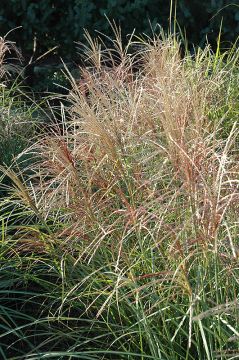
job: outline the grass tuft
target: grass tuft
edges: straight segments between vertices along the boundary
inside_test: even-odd
[[[235,48],[225,54],[213,53],[210,48],[199,49],[192,55],[186,50],[182,57],[182,45],[175,37],[155,36],[151,39],[130,39],[126,47],[122,46],[120,30],[115,29],[115,39],[111,41],[112,48],[104,46],[105,40],[102,35],[95,41],[88,36],[89,45],[84,52],[89,66],[81,70],[82,78],[79,82],[70,77],[72,89],[68,97],[70,108],[61,107],[62,121],[50,131],[41,133],[33,144],[17,157],[17,162],[26,157],[32,161],[25,166],[0,168],[11,181],[9,196],[1,202],[6,215],[2,216],[2,258],[3,266],[2,316],[5,320],[0,338],[3,358],[22,359],[66,358],[91,359],[232,359],[238,356],[239,335],[238,260],[239,255],[238,230],[238,130],[236,100],[238,93],[234,81],[238,74],[238,53]],[[13,266],[16,270],[8,277]]]

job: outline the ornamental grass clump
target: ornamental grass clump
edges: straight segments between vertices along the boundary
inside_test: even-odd
[[[220,89],[228,75],[225,68],[212,70],[215,61],[208,48],[199,52],[194,60],[188,55],[181,59],[179,44],[172,39],[163,40],[156,38],[143,44],[140,61],[142,65],[140,69],[135,71],[135,56],[126,52],[130,44],[123,51],[121,44],[116,43],[114,50],[103,50],[98,46],[88,53],[89,61],[93,60],[93,64],[82,71],[84,78],[79,83],[72,80],[72,90],[69,96],[72,106],[66,118],[62,107],[62,123],[51,132],[40,136],[36,144],[26,151],[37,155],[37,159],[31,170],[30,178],[26,181],[29,193],[42,216],[57,222],[59,218],[63,219],[63,232],[68,234],[62,245],[75,243],[82,248],[81,252],[90,256],[106,238],[114,239],[116,253],[119,244],[123,245],[122,232],[134,232],[141,223],[157,232],[165,230],[168,236],[172,237],[171,248],[175,242],[187,250],[186,244],[179,240],[184,231],[190,231],[190,242],[215,247],[220,226],[237,201],[237,157],[235,146],[237,131],[236,122],[232,127],[227,139],[220,139],[220,123],[210,121],[207,112],[220,100]],[[173,216],[176,209],[175,218],[170,231],[168,218]]]
[[[37,141],[23,152],[22,157],[31,156],[31,165],[18,172],[8,168],[5,173],[12,181],[10,195],[3,203],[4,209],[14,208],[19,217],[23,216],[24,227],[17,225],[11,242],[21,258],[32,257],[31,274],[37,261],[50,274],[48,281],[43,280],[45,275],[37,270],[37,275],[31,279],[44,289],[42,311],[36,313],[38,324],[35,331],[34,346],[28,347],[29,358],[56,357],[63,360],[67,356],[89,359],[222,359],[236,356],[238,340],[238,215],[238,127],[233,117],[225,137],[224,122],[230,114],[229,109],[220,117],[216,116],[218,109],[225,109],[224,98],[229,105],[236,95],[226,85],[231,72],[238,72],[238,55],[236,51],[223,56],[213,54],[209,47],[194,54],[181,55],[181,45],[175,38],[159,36],[129,42],[124,48],[121,43],[120,32],[116,30],[116,40],[112,40],[112,49],[105,48],[103,39],[90,40],[85,52],[87,65],[82,71],[82,79],[78,82],[71,77],[72,88],[69,94],[70,108],[61,107],[62,121],[46,133],[41,133]],[[50,320],[49,337],[40,340],[48,315]],[[50,310],[47,316],[46,305]]]

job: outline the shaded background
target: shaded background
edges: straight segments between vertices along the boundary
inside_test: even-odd
[[[92,34],[96,30],[112,36],[112,32],[104,14],[121,24],[122,32],[124,37],[135,29],[137,33],[151,33],[149,19],[153,27],[158,23],[167,31],[169,24],[170,0],[50,0],[1,0],[0,11],[0,32],[2,36],[14,28],[21,26],[21,29],[17,29],[10,34],[8,38],[14,40],[21,49],[27,64],[33,53],[34,41],[36,45],[35,58],[52,48],[58,46],[56,50],[43,59],[42,63],[52,64],[59,61],[59,55],[66,61],[75,61],[77,57],[76,42],[84,41],[84,27]],[[227,48],[235,41],[239,33],[239,0],[232,1],[224,0],[178,0],[176,4],[177,10],[177,19],[182,31],[186,33],[189,44],[194,44],[203,47],[206,41],[206,36],[214,49],[222,21],[222,47]],[[29,72],[33,70],[29,68]]]

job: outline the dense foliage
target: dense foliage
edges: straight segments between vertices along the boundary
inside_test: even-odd
[[[32,53],[34,36],[37,40],[37,51],[41,53],[57,45],[59,46],[59,54],[71,57],[74,52],[74,41],[83,41],[83,28],[87,28],[90,32],[97,30],[106,34],[110,34],[110,27],[103,15],[107,15],[110,19],[115,19],[121,23],[124,36],[130,33],[135,28],[138,33],[150,33],[149,18],[153,27],[158,23],[164,27],[168,25],[170,10],[170,4],[174,7],[170,0],[96,0],[41,0],[37,1],[29,0],[2,0],[0,11],[0,30],[3,34],[16,27],[22,26],[22,30],[15,31],[13,37],[22,48],[24,53]],[[239,31],[239,7],[228,0],[193,0],[179,0],[177,4],[177,18],[182,31],[186,30],[188,40],[193,43],[203,45],[207,35],[211,43],[215,41],[218,35],[221,21],[223,20],[223,32],[222,40],[228,42],[234,41]]]
[[[213,52],[209,46],[193,55],[187,50],[183,59],[177,38],[164,35],[132,40],[137,53],[132,53],[131,40],[126,48],[122,45],[119,31],[116,27],[110,49],[105,47],[100,39],[91,40],[86,54],[91,60],[91,67],[81,68],[82,78],[78,83],[69,73],[71,88],[65,103],[60,102],[58,119],[52,107],[41,109],[43,100],[34,102],[24,100],[23,91],[16,80],[14,87],[9,85],[9,76],[15,68],[9,67],[5,58],[9,50],[16,50],[11,42],[0,39],[0,102],[1,108],[0,157],[0,226],[0,358],[4,360],[78,359],[91,360],[225,360],[238,358],[239,340],[239,235],[238,210],[239,188],[238,140],[239,55],[236,45],[226,52]],[[49,118],[50,124],[45,128],[44,116]]]

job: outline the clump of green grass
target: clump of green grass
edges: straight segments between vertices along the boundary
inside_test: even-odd
[[[238,152],[237,148],[238,130],[234,115],[226,135],[222,122],[233,114],[224,102],[231,74],[238,74],[238,53],[234,50],[226,55],[213,54],[209,48],[198,50],[194,56],[187,54],[182,58],[180,44],[175,37],[156,36],[152,39],[131,40],[123,49],[119,30],[115,29],[116,39],[112,41],[112,49],[104,49],[104,40],[90,40],[85,52],[89,67],[82,69],[83,79],[79,82],[72,80],[72,90],[68,97],[72,105],[68,114],[62,106],[62,123],[50,133],[40,135],[35,144],[23,152],[23,156],[32,155],[31,165],[18,172],[8,169],[1,169],[12,181],[11,191],[2,204],[6,212],[14,206],[17,219],[22,216],[22,225],[10,225],[8,230],[3,230],[3,262],[13,261],[21,275],[17,279],[19,290],[5,300],[9,310],[17,302],[15,293],[21,295],[23,317],[8,325],[2,335],[2,352],[7,359],[10,344],[15,346],[12,358],[27,359],[55,358],[104,359],[232,359],[238,356],[238,254]],[[32,301],[31,316],[25,305]],[[23,341],[25,346],[17,352],[17,344]],[[10,214],[3,218],[6,228]],[[132,53],[132,44],[141,51]],[[15,339],[11,342],[8,335],[14,333]],[[9,287],[7,282],[4,289],[4,295]],[[18,307],[17,317],[22,313]]]
[[[8,41],[5,37],[0,37],[0,164],[3,165],[10,166],[14,160],[29,144],[29,139],[33,137],[36,120],[34,117],[36,106],[32,103],[27,98],[20,80],[21,80],[22,69],[21,64],[22,58],[21,54],[13,42]]]

